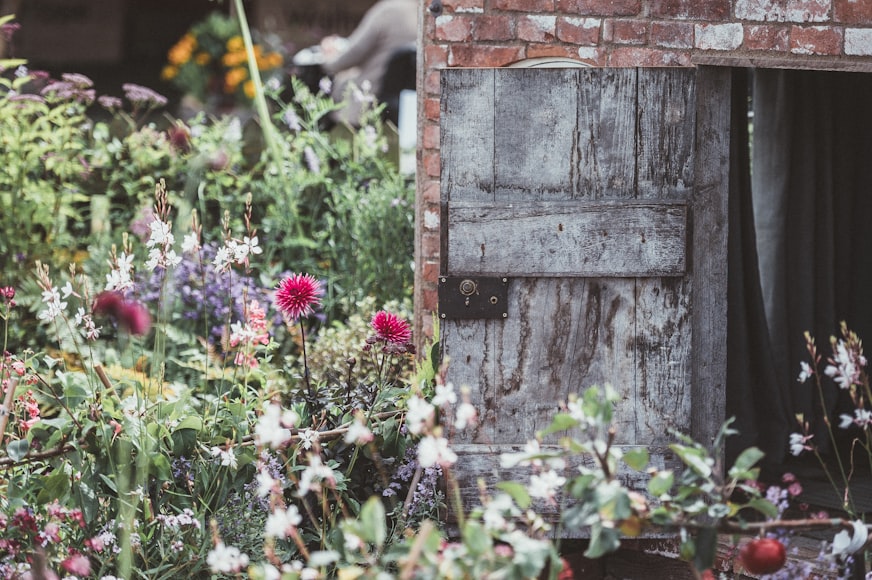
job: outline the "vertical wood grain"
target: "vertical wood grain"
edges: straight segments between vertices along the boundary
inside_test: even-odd
[[[691,69],[640,69],[641,79],[638,96],[638,184],[637,197],[642,198],[683,199],[692,191],[694,183],[694,143],[696,112],[695,71]]]
[[[727,256],[731,88],[731,72],[729,68],[699,67],[698,72],[695,188],[692,203],[693,218],[691,239],[692,261],[692,281],[694,289],[692,323],[694,331],[691,344],[692,424],[692,436],[700,442],[708,443],[712,441],[725,417],[725,408],[727,300]]]
[[[582,199],[618,199],[634,197],[636,174],[636,111],[636,98],[637,68],[615,68],[611,69],[577,69],[578,79],[577,164],[572,168],[575,172],[575,197]]]
[[[493,107],[494,71],[487,69],[446,69],[441,72],[442,97],[440,104],[441,175],[440,179],[443,202],[451,200],[493,200],[494,186],[494,111]]]
[[[545,78],[535,69],[506,69],[500,70],[495,82],[494,109],[495,126],[494,131],[495,196],[497,201],[526,200],[563,200],[570,199],[573,185],[570,170],[576,165],[575,126],[577,115],[577,69],[552,69]]]

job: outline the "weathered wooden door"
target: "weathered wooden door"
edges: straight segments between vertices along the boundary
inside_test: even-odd
[[[569,394],[595,384],[611,383],[624,399],[617,411],[617,444],[649,447],[654,462],[671,464],[665,444],[674,441],[672,429],[709,442],[723,421],[726,348],[727,201],[729,149],[729,71],[725,69],[450,69],[442,72],[441,128],[442,272],[440,294],[442,352],[449,359],[448,378],[456,387],[469,386],[480,413],[479,429],[459,441],[459,479],[474,498],[476,477],[499,478],[499,453],[523,444],[547,424]],[[490,308],[477,290],[497,286],[505,279],[506,299],[495,294]]]

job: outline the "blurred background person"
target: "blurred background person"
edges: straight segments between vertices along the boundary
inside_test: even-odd
[[[418,0],[380,0],[366,12],[358,26],[346,41],[336,36],[327,36],[320,44],[325,57],[322,70],[333,78],[332,94],[337,102],[346,100],[346,106],[338,112],[337,120],[357,126],[363,105],[359,95],[347,94],[352,85],[373,96],[380,95],[390,61],[396,53],[413,54],[417,35],[417,19]]]

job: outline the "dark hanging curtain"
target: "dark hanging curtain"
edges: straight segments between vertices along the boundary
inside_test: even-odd
[[[799,384],[800,361],[808,361],[803,334],[809,330],[817,340],[819,351],[829,352],[829,336],[837,334],[840,320],[872,342],[872,99],[872,75],[855,73],[760,69],[734,72],[733,131],[731,161],[728,381],[727,415],[737,417],[736,427],[741,433],[728,448],[728,460],[747,445],[757,445],[767,453],[767,465],[777,471],[791,461],[787,441],[790,432],[797,431],[795,415],[800,412],[812,425],[816,443],[826,452],[832,452],[823,420],[825,413],[838,425],[838,414],[850,411],[849,400],[832,385],[825,385],[826,399],[822,406],[811,382]],[[749,136],[748,110],[754,122]]]

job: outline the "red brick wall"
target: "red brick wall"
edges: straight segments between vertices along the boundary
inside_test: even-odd
[[[416,303],[418,336],[432,333],[431,316],[437,306],[437,278],[439,266],[439,69],[446,67],[499,67],[527,58],[560,56],[581,60],[595,66],[691,66],[694,55],[752,56],[802,60],[817,59],[872,62],[872,0],[444,0],[443,12],[438,16],[425,12],[423,17],[422,44],[423,69],[420,80],[420,132],[418,177],[418,230],[416,244]],[[425,8],[432,0],[422,0]]]

